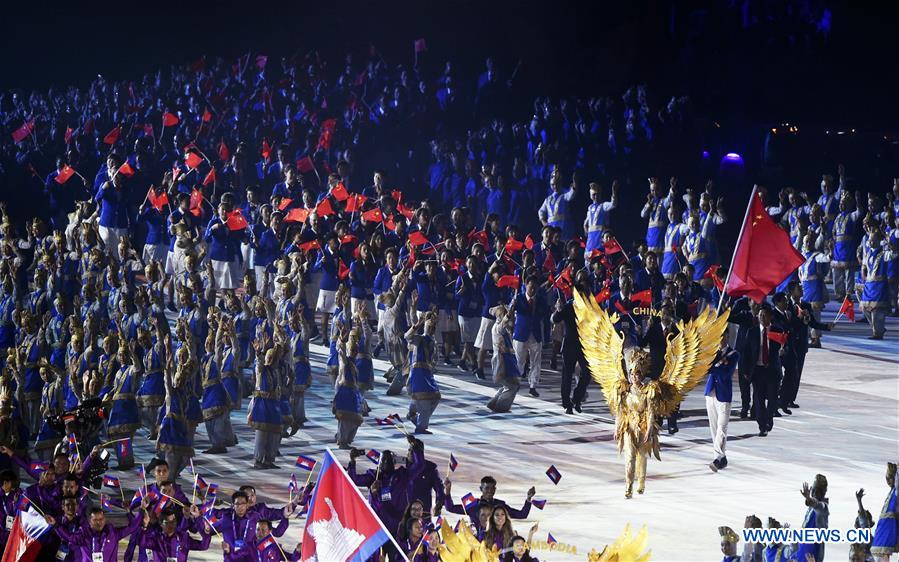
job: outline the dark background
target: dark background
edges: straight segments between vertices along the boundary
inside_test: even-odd
[[[166,64],[187,62],[205,54],[235,58],[249,50],[274,56],[316,48],[329,58],[353,50],[363,53],[372,42],[389,61],[412,63],[412,40],[426,37],[429,49],[427,63],[439,72],[443,60],[451,59],[463,69],[481,69],[485,55],[492,54],[507,72],[521,59],[520,80],[530,94],[620,94],[630,83],[645,82],[657,93],[689,92],[700,107],[725,125],[787,121],[832,127],[879,128],[895,126],[899,107],[895,100],[899,78],[899,3],[828,2],[773,2],[756,4],[758,24],[748,30],[741,27],[740,10],[723,1],[535,2],[496,2],[457,0],[440,2],[200,2],[77,2],[54,4],[21,1],[3,8],[0,88],[45,88],[52,85],[85,84],[98,73],[116,79],[137,76]],[[830,38],[792,41],[762,34],[791,34],[791,10],[826,8],[832,12]]]

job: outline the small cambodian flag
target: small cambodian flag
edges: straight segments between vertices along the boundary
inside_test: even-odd
[[[77,444],[77,440],[74,433],[70,433],[67,437],[69,445],[69,449],[70,453],[72,453],[76,452]]]
[[[157,515],[161,514],[164,509],[169,505],[170,501],[168,497],[162,497],[160,501],[155,505],[154,511]]]
[[[210,485],[199,475],[196,476],[196,481],[198,489],[203,490],[207,489]]]
[[[461,499],[464,508],[467,509],[469,505],[476,502],[477,501],[473,494],[469,493],[464,496]]]
[[[451,452],[449,459],[449,466],[450,470],[454,472],[456,469],[458,465],[458,463],[456,459],[452,453]]]
[[[139,477],[142,480],[146,480],[144,464],[137,468],[137,473]]]
[[[366,457],[372,462],[376,464],[378,464],[378,463],[380,459],[380,452],[374,449],[371,449],[373,450],[369,450],[366,454]]]
[[[537,508],[541,510],[543,510],[545,506],[547,500],[543,499],[541,500],[532,500],[532,505]]]
[[[296,466],[308,471],[312,471],[316,465],[317,461],[312,458],[301,455],[297,457]]]
[[[553,464],[547,469],[546,473],[550,480],[557,486],[562,477],[561,473],[560,473]]]
[[[112,505],[108,497],[104,495],[102,496],[101,497],[101,504],[103,509],[107,510],[111,510],[113,506]]]
[[[30,471],[35,472],[41,473],[45,471],[49,468],[49,463],[45,462],[35,461],[29,464]]]
[[[268,548],[275,545],[275,540],[271,534],[268,534],[263,540],[258,543],[257,548],[259,552],[263,552]]]
[[[26,511],[31,503],[28,497],[23,494],[18,501],[17,506],[18,511]]]
[[[292,474],[288,485],[288,490],[291,491],[299,493],[298,482],[295,475],[296,474]]]
[[[122,486],[118,477],[107,475],[103,475],[103,485],[114,488],[119,488]]]
[[[552,533],[548,533],[547,542],[549,544],[556,544],[558,541],[550,534]]]
[[[120,458],[126,458],[131,456],[133,451],[132,447],[132,443],[130,438],[126,439],[117,443],[118,454]]]
[[[212,483],[211,485],[210,483],[206,492],[206,497],[214,497],[217,495],[217,491],[219,487],[217,484]]]
[[[213,526],[220,520],[212,513],[210,513],[208,517],[205,519],[211,524],[209,525]]]
[[[442,517],[443,516],[438,516],[434,522],[434,526],[435,530],[439,530],[442,526],[444,521]]]

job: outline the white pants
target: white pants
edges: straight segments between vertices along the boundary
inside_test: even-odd
[[[726,457],[725,453],[727,436],[727,430],[731,405],[731,402],[720,402],[713,396],[706,395],[705,398],[711,436],[716,460]]]
[[[517,340],[513,340],[513,348],[518,364],[519,372],[524,374],[525,362],[530,358],[530,368],[528,372],[528,378],[529,386],[533,388],[539,384],[542,355],[542,343],[536,341],[532,334],[526,342],[522,342]]]
[[[106,248],[107,254],[111,255],[115,260],[120,261],[121,259],[118,246],[121,237],[127,236],[127,229],[99,226],[98,229],[100,237]]]

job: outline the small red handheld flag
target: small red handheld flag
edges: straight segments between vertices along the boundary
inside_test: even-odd
[[[853,302],[850,300],[848,294],[844,299],[839,310],[838,315],[844,315],[848,318],[850,322],[855,322],[855,311]]]
[[[330,203],[330,200],[326,197],[319,202],[316,206],[315,211],[317,215],[322,217],[332,215],[336,213]]]
[[[116,143],[119,137],[121,132],[120,127],[115,127],[104,136],[103,142],[108,145],[112,145]]]
[[[530,250],[533,249],[534,245],[534,241],[531,235],[529,233],[526,238],[524,243],[525,247],[526,248]]]
[[[295,222],[302,223],[306,221],[310,212],[308,209],[302,208],[295,208],[288,211],[284,219],[284,222]]]
[[[222,161],[226,161],[230,159],[230,150],[222,138],[219,145],[218,150],[219,156]]]
[[[622,251],[622,247],[614,237],[604,242],[604,248],[606,253],[611,254],[617,253]]]
[[[379,223],[383,221],[383,216],[381,211],[379,208],[375,208],[365,212],[360,216],[367,221]]]
[[[150,203],[157,211],[161,211],[164,206],[169,204],[167,193],[164,192],[157,196],[154,189],[151,187],[148,192],[147,199]]]
[[[263,139],[262,144],[261,150],[261,154],[265,160],[269,159],[271,152],[271,148],[267,140],[268,139]]]
[[[233,231],[240,230],[247,228],[248,224],[240,209],[236,209],[227,215],[225,222],[228,229]]]
[[[363,205],[367,200],[366,196],[359,194],[350,194],[345,204],[345,210],[351,213],[360,211]]]
[[[127,177],[131,177],[135,175],[136,172],[127,160],[119,169],[117,173]]]
[[[782,332],[768,331],[768,339],[778,343],[782,346],[786,344],[788,337],[788,333]]]
[[[180,121],[178,117],[170,112],[165,112],[163,116],[162,122],[164,127],[172,127],[177,125]]]
[[[12,133],[12,137],[15,142],[21,142],[31,134],[35,125],[35,120],[31,119],[25,123],[18,129]]]
[[[208,108],[205,108],[203,113],[202,120],[205,123],[211,121],[213,115],[209,110]]]
[[[430,242],[426,236],[419,231],[414,231],[409,234],[408,239],[412,244],[417,246],[421,245],[430,244]]]
[[[311,250],[318,250],[322,248],[318,240],[313,240],[300,244],[299,248],[305,252],[309,252]]]
[[[520,278],[514,275],[503,275],[497,280],[496,285],[499,288],[512,288],[517,290],[520,286]]]
[[[712,279],[716,288],[720,291],[724,288],[724,282],[717,273],[720,268],[720,265],[714,264],[709,266],[703,277],[707,279]]]
[[[67,127],[65,132],[64,139],[66,145],[70,144],[72,139],[73,131],[72,127]]]
[[[201,191],[195,188],[193,188],[191,192],[189,206],[189,210],[192,215],[196,217],[200,216],[202,212],[202,203],[204,199]]]
[[[189,169],[196,169],[203,162],[203,158],[195,152],[189,152],[185,157],[185,162]]]
[[[505,248],[505,252],[509,254],[521,251],[524,247],[523,243],[513,238],[508,238],[506,242]]]
[[[344,201],[350,196],[346,189],[343,183],[339,182],[331,191],[331,195],[338,201]]]
[[[652,302],[652,293],[650,289],[648,289],[633,294],[630,301],[641,304],[643,306],[650,306]]]
[[[58,175],[54,178],[55,182],[61,185],[66,183],[75,173],[75,170],[67,164],[59,171]]]
[[[600,304],[604,303],[606,301],[610,298],[611,292],[609,287],[605,287],[595,295],[596,302]]]
[[[307,156],[297,161],[297,169],[302,173],[306,173],[314,171],[314,164],[312,160],[309,156]]]
[[[349,268],[345,264],[341,258],[338,265],[338,278],[341,280],[345,280],[349,276],[350,272]]]
[[[279,202],[277,207],[279,211],[282,211],[288,207],[293,201],[293,199],[285,197],[283,197]]]
[[[207,186],[214,183],[216,181],[217,177],[215,168],[213,167],[205,177],[202,183],[203,186]]]

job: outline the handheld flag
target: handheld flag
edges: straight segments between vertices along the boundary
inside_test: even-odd
[[[454,472],[458,466],[458,462],[452,453],[450,453],[449,461],[449,465],[450,471]]]
[[[157,196],[155,191],[152,187],[148,190],[147,199],[148,201],[154,209],[161,212],[163,207],[169,204],[167,193],[163,192],[163,193]]]
[[[612,238],[603,243],[604,249],[607,254],[612,254],[617,253],[622,251],[622,247],[617,240],[618,239]]]
[[[532,500],[531,502],[533,506],[541,510],[543,510],[546,504],[547,500],[543,499],[541,500]]]
[[[292,204],[293,200],[292,198],[283,197],[280,200],[277,207],[279,211],[283,211],[285,209],[291,204]]]
[[[116,143],[119,138],[121,131],[120,127],[115,127],[104,136],[103,142],[108,145],[112,145]]]
[[[332,207],[328,198],[323,198],[316,206],[315,211],[317,215],[322,217],[332,215],[336,213]]]
[[[202,120],[205,123],[210,122],[212,119],[213,115],[209,110],[208,108],[205,108],[203,113]]]
[[[781,345],[781,346],[786,345],[788,338],[788,333],[782,332],[768,331],[767,335],[769,340],[777,343]]]
[[[275,546],[275,540],[273,536],[269,533],[266,537],[261,540],[257,545],[257,549],[260,553],[264,551],[270,547]]]
[[[726,284],[725,292],[732,297],[747,296],[757,303],[762,302],[770,291],[780,284],[805,262],[805,257],[795,249],[790,241],[789,234],[772,219],[766,210],[757,189],[753,189],[740,235],[733,255],[732,264]]]
[[[35,124],[35,119],[32,119],[23,124],[20,128],[16,130],[11,134],[14,142],[21,142],[31,134],[34,128]]]
[[[317,461],[313,458],[300,455],[297,459],[296,466],[308,471],[312,471],[316,465]]]
[[[45,537],[49,537],[50,526],[42,516],[34,510],[26,510],[19,513],[15,518],[9,531],[2,559],[3,562],[31,562],[37,559],[42,549]]]
[[[131,437],[124,440],[117,443],[117,451],[119,456],[123,458],[132,455],[132,446]],[[163,197],[165,197],[165,201],[167,204],[167,197],[164,193]]]
[[[855,322],[855,311],[853,302],[850,299],[848,295],[847,295],[842,303],[838,313],[837,317],[844,315],[848,318],[850,322]]]
[[[126,177],[130,177],[134,176],[136,172],[127,160],[117,171],[117,173],[122,175]]]
[[[464,509],[467,509],[469,506],[477,501],[473,494],[469,492],[461,498],[461,501]]]
[[[331,188],[330,194],[338,201],[344,201],[350,196],[346,189],[343,183],[339,182],[332,190]]]
[[[359,194],[351,194],[346,201],[345,208],[346,211],[351,213],[360,211],[363,204],[367,201],[367,197],[363,195]]]
[[[230,159],[230,151],[223,139],[220,142],[218,149],[218,155],[222,161],[226,161]]]
[[[650,289],[642,291],[632,294],[631,299],[632,302],[638,303],[643,306],[650,306],[652,303],[652,293]]]
[[[514,275],[503,275],[498,279],[496,283],[496,287],[501,288],[507,288],[518,289],[520,285],[520,278]]]
[[[170,112],[167,112],[163,114],[162,122],[164,127],[172,127],[177,125],[180,121],[178,117]]]
[[[712,279],[715,286],[719,291],[722,291],[724,287],[724,282],[718,274],[718,270],[720,269],[720,265],[714,264],[708,267],[706,271],[703,275],[703,278],[708,279]]]
[[[73,168],[66,164],[58,173],[58,175],[53,179],[56,183],[61,185],[66,183],[76,172]]]
[[[227,228],[232,231],[242,230],[248,227],[248,223],[241,210],[238,208],[228,214],[225,221]]]
[[[294,208],[289,210],[285,216],[284,222],[296,222],[301,223],[305,222],[311,212],[307,209],[303,208]]]
[[[201,206],[204,199],[201,191],[195,188],[193,188],[191,192],[189,203],[189,211],[193,216],[198,217],[202,214],[202,210]]]
[[[269,159],[271,152],[271,148],[269,144],[267,139],[263,139],[261,149],[261,154],[264,159],[267,160]]]
[[[196,475],[196,480],[197,488],[202,491],[206,489],[210,486],[209,485],[200,475]]]
[[[562,477],[561,473],[560,473],[553,464],[547,469],[546,473],[550,480],[557,486]]]
[[[611,293],[611,289],[607,286],[600,290],[595,296],[597,303],[602,304],[607,301],[610,297]]]
[[[379,463],[380,457],[380,452],[374,449],[367,451],[365,456],[372,462],[376,464]]]
[[[17,508],[19,512],[27,511],[31,503],[30,499],[26,495],[22,494],[17,503]]]
[[[301,559],[306,560],[314,559],[332,562],[362,561],[377,553],[382,545],[394,539],[377,517],[329,450],[325,454],[320,476],[309,504],[309,511],[303,533]]]
[[[64,136],[64,141],[67,146],[71,143],[72,137],[74,131],[71,127],[67,127]]]
[[[417,246],[422,245],[430,244],[430,242],[426,236],[421,232],[416,230],[409,234],[408,239],[412,244]]]
[[[508,238],[506,242],[504,250],[508,254],[512,254],[521,251],[524,247],[524,243],[521,242],[513,238]]]
[[[121,483],[118,477],[108,475],[104,475],[102,481],[104,486],[115,488],[121,488]]]
[[[213,166],[203,180],[202,185],[207,186],[214,183],[217,178],[216,170]]]
[[[558,541],[550,534],[552,533],[548,533],[547,542],[549,544],[556,544]]]
[[[338,262],[338,277],[340,280],[344,280],[348,277],[350,273],[350,269],[349,269],[341,258]]]
[[[378,208],[376,208],[362,213],[361,217],[367,221],[372,222],[379,223],[383,221],[383,216],[381,210]]]
[[[29,471],[35,473],[41,473],[45,471],[49,468],[49,462],[34,461],[29,464]]]
[[[312,160],[309,156],[307,156],[297,161],[296,165],[299,172],[304,173],[310,172],[314,170],[314,164]]]
[[[312,250],[320,250],[321,248],[320,242],[317,240],[314,240],[300,244],[300,249],[304,251],[304,252],[308,252]]]
[[[524,244],[526,249],[532,250],[535,243],[530,233],[526,237]]]
[[[193,169],[197,169],[201,163],[202,165],[203,159],[198,153],[191,151],[186,154],[185,158],[185,162],[188,168]]]

